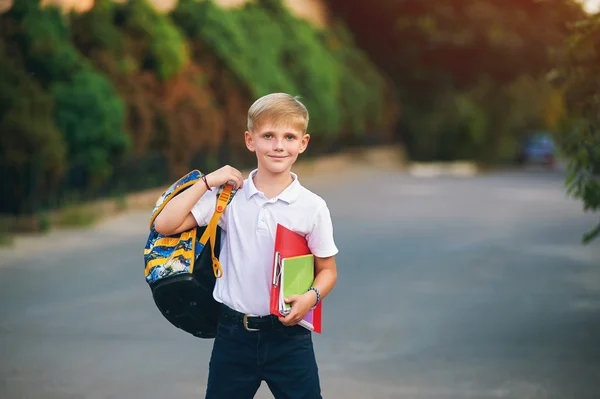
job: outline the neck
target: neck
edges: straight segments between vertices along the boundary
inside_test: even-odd
[[[275,197],[285,190],[293,181],[293,178],[289,170],[284,172],[275,174],[259,168],[256,174],[254,175],[253,180],[255,187],[265,195],[268,199]]]

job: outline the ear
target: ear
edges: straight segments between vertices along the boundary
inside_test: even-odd
[[[246,131],[245,134],[245,144],[249,151],[253,152],[255,151],[255,147],[252,135],[252,133],[248,131]]]
[[[308,134],[304,134],[301,141],[301,144],[299,152],[300,154],[304,152],[306,149],[308,145],[310,139],[310,135]]]

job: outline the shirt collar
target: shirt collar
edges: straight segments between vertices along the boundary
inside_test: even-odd
[[[293,179],[293,182],[281,193],[275,198],[288,203],[292,203],[298,199],[300,192],[300,184],[297,175],[291,172],[290,172]],[[245,194],[247,199],[250,199],[255,194],[259,193],[259,191],[254,184],[253,180],[253,176],[257,173],[258,169],[255,169],[250,173],[248,178],[244,187]]]

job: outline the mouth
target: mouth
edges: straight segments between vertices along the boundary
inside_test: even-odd
[[[288,157],[286,156],[279,156],[269,155],[269,157],[275,160],[282,160]]]

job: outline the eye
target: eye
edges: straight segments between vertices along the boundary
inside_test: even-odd
[[[286,135],[286,139],[290,141],[294,140],[295,138],[296,140],[296,136],[289,134],[290,135]]]
[[[272,134],[270,133],[266,133],[263,137],[266,139],[268,139],[272,138]]]

